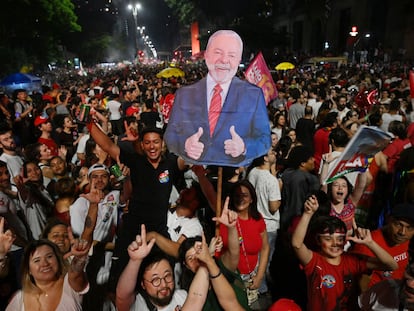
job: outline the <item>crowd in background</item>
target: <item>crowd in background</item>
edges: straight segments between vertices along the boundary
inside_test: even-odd
[[[229,197],[227,213],[240,219],[237,226],[240,257],[236,263],[231,262],[231,235],[236,226],[230,221],[220,220],[220,241],[215,240],[216,222],[212,220],[215,215],[217,191],[217,167],[181,166],[162,143],[162,134],[167,126],[175,91],[182,86],[192,84],[206,75],[208,69],[202,64],[184,65],[185,77],[156,78],[157,69],[147,66],[133,66],[115,70],[89,72],[87,76],[67,75],[31,95],[22,89],[0,94],[0,234],[0,309],[4,310],[16,291],[21,288],[29,292],[30,303],[55,308],[63,302],[56,298],[50,303],[51,296],[63,294],[73,310],[110,310],[124,305],[126,296],[118,296],[118,278],[123,280],[122,292],[134,291],[141,284],[127,282],[123,269],[131,269],[131,262],[141,262],[145,257],[140,251],[158,248],[178,263],[172,266],[175,277],[168,275],[151,281],[154,286],[173,281],[180,290],[189,290],[192,280],[203,272],[193,265],[194,256],[206,263],[212,282],[219,282],[217,268],[204,252],[209,241],[224,254],[216,265],[237,268],[243,282],[252,282],[259,295],[269,295],[274,302],[287,297],[306,310],[308,299],[306,275],[299,264],[307,264],[309,253],[301,253],[301,243],[291,244],[292,234],[297,240],[296,225],[304,222],[300,215],[317,213],[342,219],[346,227],[342,231],[352,237],[357,227],[394,232],[392,247],[399,246],[399,253],[391,255],[400,264],[393,278],[401,281],[409,261],[409,242],[414,234],[413,170],[414,166],[414,113],[406,64],[378,64],[342,67],[326,66],[273,73],[279,95],[268,104],[269,126],[272,147],[266,155],[254,160],[250,167],[224,168],[222,198]],[[347,175],[321,188],[328,171],[361,125],[376,127],[392,136],[391,144],[375,155],[367,171]],[[171,210],[165,230],[159,230],[151,214],[158,210],[145,210],[148,221],[132,247],[121,238],[132,225],[131,218],[140,214],[130,209],[131,199],[138,193],[150,200],[166,197]],[[160,148],[170,171],[174,172],[172,191],[168,193],[151,183],[150,173],[141,162],[150,159],[154,148]],[[373,284],[373,277],[360,286],[361,293],[370,290],[376,284],[392,275],[380,274]],[[114,264],[123,255],[114,254],[121,244],[130,261],[127,265]],[[49,267],[60,276],[54,283],[41,282]],[[318,249],[313,238],[308,236],[309,241],[302,237],[309,249]],[[53,262],[34,269],[35,258]],[[135,188],[134,177],[144,175],[140,190]],[[379,91],[373,102],[366,96],[373,90]],[[348,251],[373,255],[348,245]],[[82,118],[86,105],[91,119]],[[58,285],[59,290],[48,294],[48,288]],[[322,233],[310,222],[310,231]],[[404,208],[399,214],[393,210],[402,204]],[[388,262],[387,270],[397,268]],[[143,293],[142,304],[149,304]],[[228,288],[221,284],[212,284],[220,288]],[[380,268],[366,264],[373,270]]]

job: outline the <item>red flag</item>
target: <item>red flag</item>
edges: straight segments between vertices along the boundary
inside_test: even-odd
[[[271,75],[261,52],[260,51],[250,64],[245,73],[246,80],[253,84],[254,84],[262,88],[264,95],[266,103],[267,104],[273,99],[277,97],[278,92],[275,84]]]

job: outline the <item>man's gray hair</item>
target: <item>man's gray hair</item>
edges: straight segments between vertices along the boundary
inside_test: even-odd
[[[231,30],[219,30],[215,32],[209,37],[209,39],[206,48],[207,51],[209,47],[214,38],[221,35],[230,36],[234,38],[239,42],[241,53],[242,55],[243,49],[243,42],[240,36],[235,31]]]

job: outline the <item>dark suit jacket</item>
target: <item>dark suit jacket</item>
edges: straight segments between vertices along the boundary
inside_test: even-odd
[[[271,145],[269,120],[262,90],[254,85],[234,77],[231,83],[220,114],[213,136],[211,138],[209,129],[206,88],[207,83],[205,78],[192,85],[181,88],[177,91],[165,136],[165,140],[170,151],[180,156],[190,163],[197,164],[228,166],[246,166],[255,158],[267,153]],[[246,149],[245,155],[234,158],[224,153],[224,141],[231,138],[229,129],[234,124],[235,130],[244,141]],[[196,160],[189,158],[185,152],[184,147],[186,139],[197,132],[199,127],[203,127],[203,134],[200,139],[204,146],[204,150],[200,158]]]

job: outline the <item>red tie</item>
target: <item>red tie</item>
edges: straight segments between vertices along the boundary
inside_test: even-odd
[[[220,113],[222,108],[221,103],[222,102],[220,93],[222,89],[218,83],[214,88],[214,92],[210,103],[208,118],[209,118],[210,132],[210,136],[212,136],[214,132]]]

